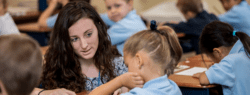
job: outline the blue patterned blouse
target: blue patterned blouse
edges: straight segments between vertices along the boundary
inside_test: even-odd
[[[123,62],[124,58],[123,60],[123,57],[118,57],[113,60],[113,61],[115,64],[115,68],[114,72],[115,72],[117,76],[121,75],[127,72],[128,70],[126,66]],[[86,82],[86,89],[87,91],[91,91],[97,87],[103,84],[99,78],[100,77],[90,78],[88,76],[88,80]],[[107,80],[103,80],[105,84],[107,81]],[[99,80],[99,84],[98,86],[98,82]]]

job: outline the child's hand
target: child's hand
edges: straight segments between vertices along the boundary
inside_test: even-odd
[[[195,78],[200,78],[200,75],[203,73],[197,73],[192,76]]]
[[[139,74],[130,72],[126,73],[120,76],[122,77],[120,77],[122,85],[129,88],[130,89],[131,89],[135,87],[141,87],[142,89],[144,82],[142,78]]]

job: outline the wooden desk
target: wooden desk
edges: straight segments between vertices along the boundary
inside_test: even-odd
[[[24,32],[50,32],[53,30],[50,28],[44,27],[40,27],[37,22],[34,22],[30,23],[18,24],[17,26],[19,30],[19,31]]]
[[[211,94],[210,91],[210,89],[214,89],[216,88],[217,90],[218,85],[215,85],[201,86],[199,80],[200,79],[194,78],[191,76],[180,75],[172,74],[174,75],[170,75],[168,78],[174,81],[180,88],[183,94],[184,95],[194,95],[198,94],[207,95]],[[193,67],[206,67],[203,62],[203,60],[201,56],[202,55],[196,55],[196,56],[188,58],[187,61],[180,62],[179,65],[186,65],[191,67],[189,68],[187,68],[189,69]],[[212,63],[212,62],[209,58],[204,55],[203,58],[204,56],[204,61],[205,61],[207,65],[211,65]],[[185,69],[183,70],[181,70],[174,73],[176,73],[186,70],[188,69]]]
[[[15,16],[14,14],[12,17],[16,24],[24,23],[37,21],[39,17],[41,14],[41,12],[37,11],[31,11],[26,13],[24,14],[26,15]]]

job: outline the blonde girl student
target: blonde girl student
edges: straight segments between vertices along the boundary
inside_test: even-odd
[[[250,80],[249,82],[250,74],[250,55],[249,57],[250,49],[250,37],[245,33],[238,31],[234,31],[233,27],[230,25],[219,21],[215,21],[205,26],[200,37],[200,43],[199,41],[201,52],[206,54],[209,57],[216,63],[210,67],[206,72],[194,75],[194,77],[198,77],[201,85],[215,84],[219,84],[222,85],[223,93],[225,95],[248,95],[250,92]]]
[[[156,24],[154,21],[151,25],[151,30],[147,30],[141,31],[135,34],[128,39],[125,44],[124,49],[124,57],[125,63],[128,67],[129,72],[124,74],[97,88],[92,91],[89,95],[107,95],[111,93],[120,87],[125,86],[131,89],[128,93],[120,94],[123,95],[180,95],[182,94],[179,88],[176,83],[168,79],[168,76],[173,73],[173,71],[180,59],[182,54],[182,49],[178,41],[177,35],[175,34],[174,30],[169,27],[165,26],[161,27],[158,29],[156,28]]]
[[[127,68],[123,62],[123,59],[118,52],[117,48],[112,48],[107,31],[106,25],[102,20],[99,15],[91,5],[86,2],[80,1],[78,2],[71,2],[66,5],[60,12],[53,31],[51,37],[49,48],[45,55],[45,62],[46,62],[43,66],[43,72],[41,80],[41,89],[37,88],[34,92],[34,95],[47,95],[51,94],[60,95],[74,95],[77,93],[84,91],[90,91],[97,87],[126,72],[127,72]]]
[[[109,34],[112,45],[116,46],[120,54],[121,53],[123,56],[123,49],[125,42],[129,37],[138,32],[143,30],[147,29],[146,26],[140,16],[138,15],[137,14],[135,9],[133,9],[133,0],[104,0],[106,5],[107,11],[107,13],[105,14],[101,14],[101,17],[106,24],[108,27],[109,25],[108,34]]]

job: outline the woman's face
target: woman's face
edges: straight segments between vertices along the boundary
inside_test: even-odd
[[[98,31],[94,23],[91,19],[87,18],[83,18],[79,20],[68,29],[71,42],[72,45],[74,49],[74,51],[80,58],[88,60],[89,59],[93,59],[94,56],[97,50],[99,42],[98,33]]]

